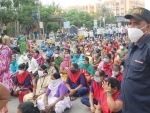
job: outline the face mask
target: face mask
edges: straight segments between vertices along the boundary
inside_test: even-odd
[[[103,48],[101,47],[98,48],[101,50],[103,50]]]
[[[94,54],[94,57],[98,57],[98,54]]]
[[[119,73],[120,72],[112,71],[112,75],[117,76]]]
[[[56,59],[59,55],[57,54],[55,54]]]
[[[107,63],[110,61],[108,58],[104,58],[104,60],[103,61]]]
[[[38,71],[38,73],[39,77],[45,76],[44,75],[43,71]]]
[[[22,70],[18,70],[19,74],[21,74],[25,71]]]
[[[100,81],[101,83],[101,79],[98,77],[94,77],[95,82],[99,83]]]
[[[71,73],[74,74],[76,73],[76,70],[71,70]]]
[[[132,42],[137,42],[144,34],[142,30],[140,30],[144,28],[148,25],[144,26],[144,27],[140,29],[136,28],[128,28],[128,34],[129,38],[131,41]]]
[[[112,44],[108,44],[109,48],[111,45]]]
[[[120,49],[124,49],[124,47],[122,46],[120,46]]]

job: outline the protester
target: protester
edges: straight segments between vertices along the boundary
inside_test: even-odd
[[[98,104],[100,97],[101,92],[103,91],[102,84],[102,83],[105,79],[105,75],[104,71],[100,70],[102,71],[96,71],[94,76],[94,80],[92,82],[90,86],[90,90],[89,97],[82,97],[81,100],[82,104],[83,104],[90,108],[91,112],[94,113],[95,113],[96,109],[100,110],[99,109]]]
[[[3,44],[8,46],[9,48],[10,46],[11,42],[10,44],[11,40],[10,42],[10,37],[8,36],[4,33],[2,33],[1,36]]]
[[[113,62],[111,60],[111,54],[107,53],[104,55],[104,57],[103,61],[100,62],[98,68],[96,69],[101,70],[103,70],[108,77],[111,77],[112,73],[112,68]]]
[[[47,113],[51,111],[55,111],[57,113],[63,113],[66,108],[71,108],[72,104],[71,104],[69,96],[67,96],[68,94],[68,90],[66,86],[61,79],[61,77],[59,73],[54,73],[51,77],[52,81],[49,85],[45,95],[44,100],[42,99],[37,101],[37,104],[39,109],[41,113],[43,113],[47,112]]]
[[[37,61],[38,65],[40,65],[44,64],[44,60],[45,61],[42,54],[38,51],[40,50],[35,50],[35,55],[33,56],[36,61]]]
[[[26,52],[27,48],[26,39],[26,37],[22,35],[18,37],[18,42],[21,55],[22,54],[25,52]]]
[[[112,77],[116,78],[119,82],[121,82],[123,78],[123,74],[121,72],[121,66],[117,64],[114,64],[112,70]]]
[[[93,75],[94,77],[95,71],[95,70],[92,64],[90,62],[89,64],[89,59],[90,58],[86,57],[85,56],[84,63],[79,65],[79,67],[82,73],[84,73],[85,76],[88,82],[91,82],[92,78]]]
[[[19,70],[17,74],[16,72],[16,76],[14,82],[15,87],[14,85],[14,90],[13,95],[17,96],[18,94],[19,96],[19,101],[20,103],[23,102],[23,98],[25,94],[28,94],[31,90],[32,92],[32,81],[31,83],[32,80],[30,75],[29,72],[26,71],[26,65],[24,64],[20,64],[18,68]]]
[[[28,63],[28,72],[32,73],[33,75],[38,69],[38,64],[36,60],[34,59],[32,54],[28,54],[27,56],[29,60]]]
[[[45,65],[41,65],[38,70],[38,75],[36,77],[34,85],[33,92],[30,93],[24,96],[23,100],[24,102],[29,101],[34,102],[32,103],[36,104],[36,101],[40,99],[44,98],[44,95],[49,84],[50,84],[51,80],[50,81],[51,76],[48,76],[48,73],[46,69],[47,69]]]
[[[114,112],[117,113],[121,113],[121,110],[123,105],[123,101],[122,96],[120,92],[120,85],[119,81],[118,81],[114,78],[108,78],[108,80],[107,78],[105,82],[104,80],[102,86],[104,90],[102,93],[101,92],[99,103],[99,109],[96,109],[95,113],[102,113],[100,112],[106,113],[110,113]]]
[[[82,96],[88,93],[88,84],[86,79],[83,73],[79,70],[78,65],[79,64],[74,63],[72,64],[71,64],[69,73],[68,74],[67,80],[66,83],[67,87],[69,91],[69,96],[70,96],[72,101],[76,99],[77,97]]]

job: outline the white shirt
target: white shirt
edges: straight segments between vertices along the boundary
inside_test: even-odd
[[[17,62],[18,64],[19,65],[23,63],[27,63],[28,61],[27,55],[21,55],[18,60]]]
[[[28,70],[28,71],[34,73],[38,70],[38,65],[37,61],[33,58],[32,59],[28,61],[28,67],[29,65]]]

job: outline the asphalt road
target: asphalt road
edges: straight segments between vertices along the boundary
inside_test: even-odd
[[[64,112],[67,113],[90,113],[89,109],[80,102],[80,98],[79,98],[71,103],[73,104],[72,108]],[[11,101],[8,102],[9,113],[17,113],[17,108],[19,104],[18,99],[17,97],[11,97]]]

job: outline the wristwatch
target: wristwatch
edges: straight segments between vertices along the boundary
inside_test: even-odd
[[[105,92],[107,97],[112,95],[112,92],[111,91],[107,91]]]

